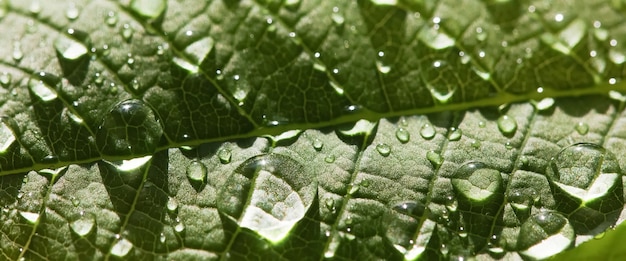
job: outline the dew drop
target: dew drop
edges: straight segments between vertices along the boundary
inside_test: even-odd
[[[434,128],[429,124],[424,124],[420,130],[420,135],[425,139],[431,139],[435,136],[436,132]]]
[[[176,222],[174,226],[174,231],[179,232],[177,233],[182,233],[184,231],[185,227],[181,220],[178,218],[176,218]]]
[[[391,67],[388,65],[384,65],[382,61],[376,61],[376,64],[378,71],[382,73],[382,74],[386,74],[390,72],[391,71]]]
[[[1,155],[7,152],[11,146],[12,145],[16,142],[16,137],[13,131],[10,127],[8,123],[8,118],[4,117],[0,117],[0,155]]]
[[[455,39],[445,33],[441,30],[439,30],[439,24],[435,23],[437,25],[430,27],[425,27],[419,32],[418,37],[423,43],[429,46],[434,49],[438,50],[445,49],[451,47],[455,45]]]
[[[528,258],[535,260],[543,260],[567,249],[573,245],[575,234],[574,229],[564,216],[558,213],[549,211],[543,211],[534,215],[523,223],[521,227],[517,244],[518,248],[521,249],[520,254]]]
[[[473,140],[470,144],[470,146],[476,149],[480,148],[481,146],[481,142],[477,140]]]
[[[333,155],[327,155],[324,160],[327,163],[331,163],[335,162],[335,156]]]
[[[185,47],[184,52],[187,56],[187,57],[191,58],[192,62],[198,65],[202,62],[205,58],[213,49],[215,42],[212,37],[207,36],[196,41]]]
[[[510,203],[513,208],[519,211],[529,211],[534,201],[533,197],[529,194],[522,190],[512,190],[508,195],[506,200]]]
[[[335,207],[335,200],[331,198],[326,198],[324,202],[325,202],[325,204],[326,208],[332,211]]]
[[[166,237],[165,233],[161,232],[159,236],[159,242],[164,243],[166,242]]]
[[[94,229],[95,225],[95,220],[93,217],[89,216],[84,216],[83,214],[83,216],[76,220],[71,222],[70,225],[71,230],[77,235],[81,237],[84,237],[91,233]]]
[[[149,106],[145,105],[142,101],[133,99],[124,101],[114,106],[104,118],[96,133],[96,143],[100,152],[104,155],[113,155],[118,156],[127,155],[144,155],[152,153],[156,150],[157,144],[160,142],[163,131],[152,110]]]
[[[33,225],[38,223],[39,222],[40,214],[38,213],[22,211],[19,212],[19,213],[28,223],[33,224]]]
[[[0,86],[5,87],[3,88],[8,88],[9,86],[12,82],[12,74],[5,72],[4,72],[0,74]]]
[[[332,19],[335,25],[339,26],[343,25],[345,20],[343,16],[340,14],[333,12],[331,15],[331,19]]]
[[[450,141],[457,141],[461,139],[462,135],[462,130],[454,127],[450,128],[450,133],[448,139]]]
[[[61,79],[57,76],[49,73],[41,72],[37,74],[36,78],[30,78],[28,82],[28,86],[31,93],[35,95],[39,99],[44,102],[49,102],[58,98],[56,90],[57,85],[61,83]]]
[[[53,45],[59,57],[65,60],[70,61],[75,61],[80,59],[84,57],[88,52],[88,48],[81,42],[76,38],[79,37],[85,39],[87,34],[73,29],[68,29],[65,34],[60,34],[55,40]]]
[[[29,5],[29,10],[33,15],[37,16],[42,10],[42,8],[40,2],[37,0],[32,0],[30,6]]]
[[[118,238],[110,250],[111,255],[123,258],[124,257],[132,250],[133,246],[131,242],[124,238]]]
[[[134,0],[130,2],[130,7],[134,12],[142,17],[149,19],[155,19],[161,16],[165,9],[167,4],[165,0]]]
[[[481,162],[469,162],[460,166],[455,172],[451,182],[457,192],[474,203],[485,203],[495,195],[499,193],[502,188],[502,178],[499,171],[490,168]]]
[[[554,105],[555,101],[553,98],[545,98],[540,101],[533,101],[533,104],[535,108],[539,111],[544,111],[549,109]]]
[[[217,155],[219,159],[222,164],[227,164],[231,162],[232,154],[232,153],[231,149],[225,148],[220,148],[217,153]]]
[[[321,151],[324,145],[324,144],[320,139],[316,138],[312,141],[312,144],[313,148],[317,151]]]
[[[587,123],[583,122],[580,122],[576,124],[574,128],[580,135],[586,135],[588,133],[589,129],[589,127]]]
[[[240,227],[247,228],[273,243],[277,243],[284,239],[298,222],[302,220],[316,197],[317,185],[315,181],[315,172],[311,171],[304,165],[289,156],[278,154],[263,154],[250,158],[239,165],[221,188],[218,194],[218,210],[236,222]]]
[[[359,191],[360,187],[358,184],[352,184],[348,190],[348,194],[351,195],[352,195]]]
[[[387,144],[383,143],[379,143],[381,144],[376,145],[376,149],[379,153],[381,155],[385,157],[389,156],[391,151],[391,147]]]
[[[166,207],[169,212],[176,212],[178,208],[178,202],[175,198],[171,197],[169,197],[167,203],[166,202]]]
[[[109,12],[108,12],[105,19],[105,23],[109,26],[111,26],[111,27],[116,25],[119,19],[117,13],[112,11],[111,11]]]
[[[487,127],[486,126],[486,123],[483,121],[479,121],[478,123],[478,127],[483,128]]]
[[[517,129],[517,123],[514,118],[511,117],[507,115],[503,115],[498,118],[497,122],[498,128],[504,135],[511,135],[515,133]]]
[[[431,150],[426,153],[426,157],[436,169],[438,167],[442,164],[443,164],[444,159],[440,154],[436,152]]]
[[[130,41],[134,33],[134,29],[128,24],[124,24],[122,27],[121,31],[121,35],[125,41],[126,40],[128,42]]]
[[[65,13],[66,18],[67,18],[70,20],[75,20],[79,15],[79,11],[75,4],[71,3]]]
[[[406,129],[402,128],[398,128],[395,133],[397,139],[402,143],[407,143],[410,139],[410,134]]]
[[[190,182],[201,184],[205,184],[207,179],[207,171],[208,173],[206,166],[202,163],[198,161],[194,160],[187,166],[186,171],[187,178],[188,178]]]
[[[17,41],[15,41],[13,45],[13,48],[12,57],[14,61],[18,62],[23,58],[24,54],[22,51],[21,47],[21,43]]]

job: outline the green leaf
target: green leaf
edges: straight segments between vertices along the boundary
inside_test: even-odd
[[[619,1],[421,1],[317,1],[313,0],[199,1],[0,1],[0,140],[0,259],[15,260],[111,260],[311,259],[392,260],[471,258],[518,259],[572,258],[582,251],[594,258],[607,258],[621,254],[605,251],[624,234],[607,232],[606,239],[592,240],[626,219],[623,171],[626,167],[624,75],[625,49],[624,4]]]

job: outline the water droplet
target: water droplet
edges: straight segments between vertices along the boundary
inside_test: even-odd
[[[448,139],[450,141],[457,141],[461,139],[462,135],[462,130],[454,127],[450,128],[450,133]]]
[[[329,84],[334,90],[337,94],[342,95],[344,94],[344,90],[339,84],[334,82],[335,81],[330,81]]]
[[[395,133],[397,139],[402,143],[407,143],[410,139],[410,134],[406,129],[402,128],[398,128]]]
[[[420,131],[420,135],[425,139],[431,139],[435,136],[436,132],[436,130],[429,124],[424,124],[421,129]]]
[[[37,0],[32,0],[30,6],[29,5],[29,10],[33,15],[37,16],[42,10],[42,8],[40,2]]]
[[[117,104],[111,110],[105,117],[98,128],[96,135],[96,143],[100,151],[104,155],[113,155],[117,156],[128,155],[144,155],[152,153],[156,150],[157,145],[160,141],[163,132],[161,126],[157,120],[152,109],[139,100],[128,100]]]
[[[335,25],[339,26],[343,25],[345,20],[343,16],[340,14],[334,12],[331,14],[331,18],[335,24]]]
[[[512,190],[508,195],[506,200],[510,203],[513,208],[519,211],[529,211],[534,202],[533,198],[530,194],[525,191],[521,190]]]
[[[28,82],[28,86],[30,91],[39,99],[44,102],[48,102],[57,99],[57,94],[56,89],[57,85],[61,83],[61,79],[57,76],[45,72],[41,72],[36,75],[36,78],[30,78]]]
[[[14,61],[18,62],[23,58],[24,54],[22,51],[21,47],[21,43],[17,41],[15,41],[13,45],[13,48],[12,57]]]
[[[117,13],[112,11],[108,12],[106,17],[105,19],[105,23],[111,27],[116,25],[119,19]]]
[[[5,153],[8,151],[12,144],[14,144],[16,140],[16,136],[11,128],[8,123],[8,119],[5,117],[0,117],[0,155]]]
[[[8,88],[9,86],[12,82],[12,74],[5,72],[4,72],[0,74],[0,85],[5,88]]]
[[[589,129],[589,127],[587,123],[583,122],[580,122],[576,124],[574,128],[580,135],[586,135],[588,133]]]
[[[599,145],[588,143],[577,143],[564,148],[560,151],[550,161],[549,166],[546,170],[547,177],[559,199],[557,210],[568,215],[569,220],[578,231],[583,232],[589,231],[601,226],[603,231],[615,222],[624,204],[621,187],[622,181],[619,163],[614,155]]]
[[[376,144],[376,149],[379,153],[381,155],[385,157],[389,156],[390,152],[391,152],[391,148],[388,144],[382,143],[377,145]]]
[[[422,42],[432,48],[437,50],[444,49],[451,47],[455,45],[455,40],[451,37],[441,30],[439,30],[439,24],[435,23],[437,25],[430,27],[425,27],[419,32],[418,37]]]
[[[196,65],[199,65],[204,59],[213,49],[215,42],[212,37],[207,36],[196,41],[185,47],[184,52]],[[237,74],[237,78],[240,78]]]
[[[324,145],[323,143],[320,139],[316,138],[312,141],[312,144],[313,148],[317,151],[321,151]]]
[[[575,233],[573,228],[565,217],[558,213],[549,211],[543,211],[534,215],[521,225],[517,247],[521,249],[520,254],[528,258],[536,260],[543,260],[560,252],[572,246],[574,242]]]
[[[168,211],[171,212],[176,212],[178,208],[178,202],[175,198],[171,197],[169,197],[167,202],[166,205]]]
[[[217,153],[217,155],[219,159],[222,164],[226,164],[230,163],[232,157],[232,153],[230,149],[226,148],[220,148]]]
[[[545,98],[540,101],[533,101],[533,104],[535,108],[539,111],[544,111],[549,109],[554,105],[555,101],[553,98]]]
[[[133,35],[134,31],[134,29],[129,25],[131,24],[124,24],[122,27],[121,34],[124,40],[125,40],[128,42],[130,41]]]
[[[453,212],[457,211],[458,207],[458,202],[454,196],[452,195],[450,195],[446,197],[445,203],[446,209],[448,209],[449,212]]]
[[[82,215],[79,219],[76,220],[71,222],[70,225],[71,230],[77,235],[81,237],[85,237],[86,236],[94,230],[95,224],[95,220],[94,218],[90,216],[86,216]]]
[[[182,221],[178,218],[176,218],[174,227],[174,231],[179,232],[177,233],[182,233],[184,231],[185,227]]]
[[[478,127],[483,128],[487,127],[486,126],[486,123],[483,121],[479,121],[478,123]]]
[[[251,158],[243,162],[234,172],[220,189],[218,196],[218,210],[237,222],[239,226],[250,229],[271,242],[275,243],[284,239],[292,228],[304,217],[316,197],[317,185],[315,181],[315,172],[311,171],[304,165],[292,158],[281,154],[263,154]]]
[[[74,20],[77,18],[78,18],[80,12],[79,10],[74,3],[70,3],[70,4],[68,8],[65,13],[67,19],[68,18],[70,20]]]
[[[205,184],[207,179],[207,171],[208,173],[206,166],[202,163],[198,161],[194,160],[187,166],[186,173],[188,180],[193,183],[204,184]]]
[[[73,29],[68,29],[65,34],[61,34],[56,38],[54,42],[54,46],[60,59],[61,58],[68,61],[75,61],[80,59],[85,56],[88,52],[88,48],[81,42],[76,38],[82,38],[86,37],[86,33],[81,32]]]
[[[426,157],[431,163],[436,168],[440,166],[443,163],[444,159],[440,154],[436,152],[431,150],[426,153]]]
[[[166,237],[165,233],[161,232],[159,236],[159,242],[164,243],[166,242]]]
[[[359,191],[360,187],[358,184],[352,184],[348,190],[347,194],[352,195]]]
[[[484,203],[495,195],[499,193],[502,188],[502,178],[499,171],[487,167],[484,163],[478,162],[468,162],[459,167],[455,172],[451,182],[456,191],[461,195],[475,203]]]
[[[481,142],[477,140],[473,140],[470,144],[470,146],[476,149],[480,148],[481,146]]]
[[[335,160],[335,156],[333,155],[327,155],[324,160],[325,160],[325,162],[329,163],[333,163]]]
[[[504,135],[511,135],[515,133],[517,129],[517,123],[514,118],[511,117],[507,115],[503,115],[498,118],[497,122],[498,128]]]
[[[167,4],[165,0],[133,0],[130,4],[130,8],[137,14],[145,18],[150,19],[155,19],[161,16],[165,9]]]
[[[28,222],[33,225],[38,223],[39,222],[40,214],[38,213],[22,211],[20,211],[19,214]]]
[[[132,250],[133,246],[131,242],[124,238],[118,238],[110,250],[110,254],[114,256],[120,257],[124,257]]]
[[[335,200],[331,198],[326,198],[324,202],[325,202],[325,207],[326,205],[327,209],[331,210],[331,211],[335,209]]]
[[[376,61],[376,66],[379,72],[383,73],[381,74],[386,74],[390,72],[391,71],[391,67],[388,65],[384,65],[382,61]]]

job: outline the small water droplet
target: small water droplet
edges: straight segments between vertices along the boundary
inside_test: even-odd
[[[166,238],[165,233],[161,232],[159,236],[159,242],[164,243],[166,242]]]
[[[44,72],[41,72],[36,75],[36,78],[30,78],[28,82],[28,86],[30,91],[42,101],[47,102],[57,99],[57,94],[56,89],[57,85],[61,83],[61,79],[58,76]]]
[[[462,135],[462,130],[454,127],[450,128],[450,133],[448,139],[450,141],[457,141],[461,139]]]
[[[325,160],[325,162],[329,163],[333,163],[335,160],[335,156],[333,155],[327,155],[324,160]]]
[[[402,128],[398,128],[395,133],[397,139],[402,143],[407,143],[410,139],[410,134],[406,129]]]
[[[340,14],[333,12],[331,15],[331,19],[332,19],[335,25],[340,26],[344,24],[345,18]]]
[[[161,16],[165,9],[167,4],[165,0],[133,0],[130,4],[131,10],[142,17],[149,19],[155,19]]]
[[[187,177],[191,183],[192,182],[201,184],[205,184],[207,179],[207,171],[208,173],[206,166],[202,163],[198,161],[194,160],[187,166],[186,173]]]
[[[377,145],[376,144],[376,149],[379,153],[381,155],[385,157],[389,156],[390,152],[391,152],[391,148],[388,144],[382,143]]]
[[[75,234],[81,237],[85,237],[86,236],[94,230],[95,224],[95,220],[92,216],[88,216],[82,215],[80,218],[70,223],[70,227]]]
[[[105,21],[106,24],[112,27],[116,25],[119,19],[117,13],[113,11],[109,11],[106,16]]]
[[[312,141],[312,144],[313,148],[317,151],[321,151],[324,145],[324,144],[320,139],[316,138]]]
[[[226,164],[230,163],[232,156],[232,154],[231,149],[225,148],[220,148],[217,153],[217,155],[219,159],[222,164]]]
[[[478,127],[483,128],[487,127],[486,126],[486,123],[483,121],[479,121],[478,126]]]
[[[503,115],[498,118],[497,122],[498,128],[504,135],[511,135],[515,133],[517,129],[517,123],[514,118],[511,117],[507,115]]]
[[[326,205],[327,209],[331,210],[331,211],[335,209],[335,200],[331,198],[326,198],[324,202],[325,202],[325,207]]]
[[[23,58],[24,54],[22,51],[21,47],[21,43],[17,41],[15,41],[13,45],[13,48],[12,57],[14,61],[19,62]]]
[[[39,222],[40,214],[38,213],[22,211],[19,212],[19,213],[28,223],[33,224],[33,225],[38,223]]]
[[[116,104],[104,118],[97,131],[96,136],[96,143],[100,151],[104,155],[114,155],[118,156],[125,155],[144,155],[149,154],[155,151],[158,143],[160,142],[163,131],[160,124],[151,108],[139,100],[129,100]]]
[[[15,135],[8,122],[8,118],[4,117],[0,117],[0,155],[6,153],[9,149],[16,141],[17,140]]]
[[[182,221],[178,218],[176,218],[176,222],[174,226],[174,230],[179,233],[182,233],[184,231],[185,227]]]
[[[553,98],[545,98],[540,101],[533,101],[533,104],[538,111],[544,111],[549,109],[554,105],[555,101]]]
[[[526,191],[520,190],[512,190],[508,195],[506,200],[510,203],[513,208],[519,211],[529,211],[531,206],[533,205],[534,201],[533,197],[528,193]]]
[[[65,14],[67,19],[68,18],[70,20],[74,20],[79,17],[80,12],[79,10],[74,3],[70,3],[69,7],[67,8]]]
[[[475,203],[485,203],[491,199],[495,195],[499,193],[502,188],[502,178],[499,171],[490,168],[481,162],[469,162],[460,166],[455,172],[451,182],[456,191],[461,195]]]
[[[124,257],[132,250],[133,246],[131,242],[124,238],[117,238],[110,250],[111,255],[123,258]]]
[[[452,195],[450,195],[446,197],[445,204],[447,210],[448,208],[448,211],[453,212],[457,211],[458,207],[458,202],[454,196]]]
[[[588,133],[589,129],[589,127],[587,123],[583,122],[580,122],[576,124],[574,128],[580,135],[586,135]]]
[[[473,140],[470,144],[470,146],[476,149],[480,148],[481,146],[481,142],[477,140]]]
[[[431,163],[436,168],[443,164],[444,159],[440,154],[436,152],[431,150],[426,153],[426,157]]]
[[[168,211],[171,212],[176,212],[178,208],[178,202],[175,198],[171,197],[169,197],[167,202],[166,205]]]
[[[376,66],[379,72],[383,73],[381,74],[386,74],[390,72],[391,71],[391,67],[388,65],[383,64],[383,62],[377,60],[376,62]]]
[[[131,24],[124,24],[122,27],[121,34],[124,40],[125,40],[128,42],[130,41],[134,33],[134,29],[129,25]]]
[[[359,191],[360,187],[358,184],[352,184],[348,190],[348,194],[352,195]]]
[[[4,72],[0,74],[0,85],[5,88],[8,88],[12,82],[12,74],[10,73]]]
[[[65,34],[61,34],[56,38],[54,42],[54,46],[60,59],[61,58],[68,61],[75,61],[80,59],[86,55],[89,51],[87,47],[81,42],[76,38],[83,38],[80,40],[85,40],[87,34],[83,32],[72,29],[68,29]]]
[[[40,2],[37,0],[32,0],[30,6],[29,5],[29,10],[33,15],[37,16],[42,10],[42,8]]]
[[[420,131],[420,135],[425,139],[431,139],[435,136],[436,132],[436,130],[429,124],[424,124],[421,129]]]

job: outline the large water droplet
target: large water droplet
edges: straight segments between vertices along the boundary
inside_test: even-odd
[[[515,133],[517,129],[517,123],[515,119],[507,115],[503,115],[498,118],[497,122],[498,128],[504,135],[511,135]]]
[[[89,216],[85,216],[83,215],[78,219],[70,223],[70,227],[75,234],[81,237],[87,236],[90,233],[94,230],[95,226],[95,220],[93,217]]]
[[[16,141],[16,137],[13,131],[9,125],[8,123],[8,119],[5,117],[0,117],[0,155],[6,153],[12,144]]]
[[[435,136],[436,132],[436,130],[429,124],[424,124],[421,129],[420,131],[420,135],[425,139],[431,139]]]
[[[166,0],[133,0],[130,4],[131,9],[136,13],[141,16],[145,18],[151,19],[155,19],[161,16],[165,9],[167,4]]]
[[[522,224],[517,245],[522,255],[535,260],[542,260],[561,252],[571,246],[574,241],[575,233],[573,228],[565,217],[558,213],[549,211],[543,211],[534,215]]]
[[[56,38],[54,42],[54,46],[60,58],[70,61],[75,61],[80,59],[85,56],[88,52],[88,47],[83,44],[78,38],[83,38],[80,40],[86,40],[85,33],[80,32],[73,29],[68,29],[65,34],[61,34]]]
[[[194,160],[187,167],[186,172],[187,178],[188,178],[190,182],[200,184],[205,184],[207,180],[207,175],[208,171],[205,165],[202,163],[198,161]]]
[[[152,153],[155,151],[162,135],[162,129],[155,116],[152,109],[139,100],[128,100],[115,105],[111,111],[106,115],[98,129],[96,135],[96,143],[100,151],[104,155],[112,155],[116,156],[131,155],[144,155]]]
[[[443,165],[444,158],[438,153],[434,151],[428,151],[426,154],[427,159],[432,163],[435,168],[439,167],[442,163]]]
[[[40,218],[40,214],[38,213],[22,211],[19,212],[19,213],[28,223],[33,224],[33,225],[38,223]]]
[[[407,129],[402,128],[398,128],[395,133],[397,139],[402,143],[407,143],[410,139],[410,134]]]
[[[452,179],[451,182],[456,191],[472,202],[479,203],[484,203],[501,190],[502,186],[502,178],[499,171],[487,167],[484,163],[478,162],[470,162],[464,164],[456,170]]]
[[[616,157],[611,153],[599,145],[588,143],[577,143],[564,148],[551,160],[546,174],[550,183],[554,188],[558,211],[568,213],[568,217],[579,233],[593,230],[599,226],[604,230],[615,222],[624,204],[622,184],[622,174]]]
[[[28,82],[28,86],[30,91],[39,99],[44,102],[48,102],[56,99],[57,97],[56,87],[61,83],[61,79],[54,75],[45,72],[41,72],[37,74],[36,78],[30,78]]]
[[[128,240],[124,238],[118,238],[114,243],[114,244],[110,250],[110,254],[114,256],[121,257],[125,257],[132,250],[133,246],[133,244]]]
[[[376,149],[379,153],[381,155],[385,157],[389,156],[390,152],[391,152],[391,148],[388,144],[382,143],[377,145],[376,144]]]
[[[314,173],[292,158],[281,154],[264,154],[248,159],[238,167],[221,188],[218,197],[218,209],[223,213],[234,220],[242,227],[250,229],[271,242],[278,242],[285,238],[298,221],[302,219],[312,204],[316,194],[317,185],[315,181]]]
[[[451,128],[450,129],[450,133],[448,139],[450,141],[457,141],[461,139],[462,135],[462,130],[458,128],[453,127]]]

